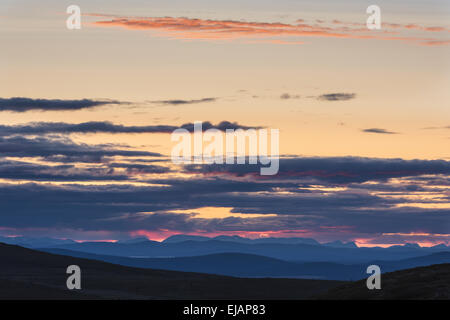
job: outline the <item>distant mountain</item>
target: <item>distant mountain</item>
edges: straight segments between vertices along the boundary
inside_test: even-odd
[[[264,256],[283,260],[301,262],[328,262],[350,264],[364,263],[375,260],[397,260],[421,256],[441,251],[450,251],[449,247],[441,248],[426,248],[406,246],[398,246],[390,248],[360,248],[347,244],[335,246],[306,244],[302,243],[263,243],[253,242],[245,243],[237,241],[209,240],[193,241],[195,240],[179,241],[174,241],[165,242],[147,241],[126,243],[90,242],[56,245],[52,248],[65,249],[103,255],[133,257],[159,258],[166,257],[188,257],[224,253],[243,253]]]
[[[444,250],[448,248],[446,245],[443,244],[439,244],[431,247],[434,249],[442,249]]]
[[[285,261],[262,256],[238,253],[225,253],[191,257],[165,258],[130,258],[114,256],[108,256],[92,254],[61,249],[45,249],[45,252],[103,261],[126,266],[177,271],[205,273],[240,277],[279,277],[313,279],[348,280],[356,280],[364,277],[365,268],[361,266],[349,265],[342,265],[334,263],[325,262],[305,263],[304,264]]]
[[[161,242],[166,243],[177,243],[187,241],[207,241],[211,240],[211,238],[202,236],[187,235],[183,235],[182,234],[178,235],[174,235],[167,238],[163,241]]]
[[[309,238],[300,238],[296,237],[286,238],[276,238],[272,237],[251,239],[242,237],[236,235],[230,236],[223,235],[215,237],[211,237],[188,235],[174,235],[164,240],[163,243],[177,243],[187,241],[209,241],[213,240],[234,242],[250,244],[265,243],[291,244],[303,244],[320,245],[320,243],[313,239]]]
[[[404,270],[381,275],[381,290],[368,290],[366,284],[366,280],[350,283],[331,289],[326,293],[313,296],[318,299],[367,300],[371,299],[375,300],[408,299],[430,299],[434,300],[438,299],[445,300],[450,300],[450,264],[441,264]]]
[[[336,241],[322,244],[325,246],[340,248],[357,248],[357,245],[353,242],[347,242],[345,243],[341,241],[338,240]]]
[[[277,238],[273,237],[261,238],[252,239],[235,236],[218,236],[214,238],[214,240],[225,241],[230,241],[242,243],[255,244],[271,243],[274,244],[301,244],[320,245],[320,243],[313,239],[309,238],[301,238],[297,237],[285,238]]]
[[[59,245],[70,244],[75,244],[76,242],[72,240],[68,239],[60,239],[45,237],[38,238],[28,237],[21,237],[23,236],[15,237],[4,237],[0,236],[0,242],[4,243],[17,245],[30,248],[37,248],[50,247]]]
[[[297,263],[250,254],[234,253],[225,253],[191,257],[165,258],[132,258],[100,255],[61,249],[43,249],[47,252],[58,254],[103,261],[126,266],[189,272],[196,272],[243,277],[278,277],[322,279],[335,280],[356,280],[367,277],[366,270],[368,265],[373,264],[379,265],[383,273],[403,269],[435,264],[450,263],[450,252],[443,252],[425,256],[395,261],[374,261],[363,264],[348,265],[329,262],[319,262]]]
[[[367,290],[366,280],[349,283],[340,281],[274,278],[240,278],[194,273],[135,268],[116,265],[99,261],[41,252],[13,245],[0,244],[0,299],[215,299],[236,300],[246,299],[379,299],[450,299],[450,264],[442,264],[404,270],[381,275],[381,290]],[[65,285],[67,277],[66,268],[70,265],[79,265],[82,271],[82,291],[68,291]],[[266,260],[262,257],[249,257],[235,256],[245,264],[250,261],[277,263],[272,259]],[[429,261],[448,256],[446,252],[419,258]]]
[[[250,279],[192,273],[144,269],[121,266],[103,262],[41,252],[13,245],[0,244],[0,299],[224,299],[228,300],[239,299],[304,299],[313,294],[318,294],[343,283],[338,281],[291,279]],[[82,291],[69,291],[66,287],[67,274],[66,270],[69,265],[78,265],[82,271]]]
[[[125,240],[119,240],[118,243],[128,244],[144,242],[148,242],[152,241],[145,237],[135,237],[137,238],[133,238]]]

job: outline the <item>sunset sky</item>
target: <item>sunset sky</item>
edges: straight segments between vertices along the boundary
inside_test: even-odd
[[[321,241],[356,241],[360,246],[386,245],[416,242],[427,246],[450,241],[450,3],[445,0],[345,1],[261,0],[106,1],[90,0],[61,1],[1,0],[0,11],[0,235],[48,236],[78,240],[118,240],[141,235],[158,240],[174,234],[311,237]],[[256,165],[224,165],[178,166],[171,163],[171,132],[178,127],[196,121],[210,122],[214,127],[227,120],[234,127],[280,129],[280,173],[272,177],[260,177]],[[381,30],[366,29],[366,8],[373,3],[381,7]],[[81,8],[82,30],[66,29],[67,7],[74,4]]]

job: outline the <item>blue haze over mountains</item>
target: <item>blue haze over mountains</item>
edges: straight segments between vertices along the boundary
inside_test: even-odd
[[[250,239],[237,236],[219,236],[214,238],[186,235],[175,235],[161,242],[148,240],[147,238],[138,238],[115,242],[87,242],[79,243],[74,241],[48,238],[0,237],[0,242],[8,243],[62,255],[98,260],[133,267],[205,273],[244,277],[276,277],[344,280],[355,280],[367,277],[366,269],[369,264],[378,264],[383,272],[387,272],[435,264],[450,263],[450,248],[444,245],[439,245],[432,247],[421,247],[414,243],[386,248],[376,247],[372,248],[358,247],[352,242],[346,243],[338,241],[322,244],[311,238],[268,238]]]

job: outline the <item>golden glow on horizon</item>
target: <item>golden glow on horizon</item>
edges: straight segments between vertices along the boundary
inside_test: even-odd
[[[171,213],[184,214],[192,214],[195,218],[204,219],[224,219],[230,217],[245,218],[247,219],[261,217],[276,217],[276,214],[264,214],[244,213],[246,214],[239,213],[235,213],[231,212],[232,208],[224,207],[201,207],[203,208],[180,210],[170,210]],[[152,214],[151,212],[146,214]]]

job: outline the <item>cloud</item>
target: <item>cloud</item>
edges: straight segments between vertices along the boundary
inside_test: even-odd
[[[281,178],[290,179],[294,178],[303,179],[310,179],[331,183],[343,183],[373,181],[378,181],[393,178],[416,176],[428,174],[450,174],[450,161],[440,160],[417,160],[387,159],[352,157],[306,157],[302,158],[281,158],[279,165],[279,173],[273,178]],[[262,179],[259,175],[260,165],[216,164],[205,164],[201,165],[185,165],[185,172],[200,173],[207,175],[227,175],[239,177],[247,176],[251,176]]]
[[[281,23],[247,22],[230,20],[213,20],[182,18],[166,17],[144,17],[140,18],[134,17],[117,17],[110,20],[94,22],[94,25],[105,27],[114,26],[137,30],[161,30],[167,32],[170,36],[187,39],[210,39],[233,39],[246,37],[290,35],[297,36],[319,36],[342,37],[350,37],[344,34],[337,34],[327,31],[322,28],[314,28],[311,26],[294,25]],[[103,15],[96,15],[101,17]]]
[[[128,176],[124,174],[115,174],[114,171],[107,167],[77,168],[73,165],[65,165],[51,166],[20,161],[8,161],[2,160],[0,163],[0,178],[4,179],[17,180],[48,181],[69,181],[73,182],[78,181],[120,181],[129,180]]]
[[[109,19],[94,22],[93,26],[108,27],[119,27],[134,30],[152,30],[159,31],[158,36],[165,36],[170,38],[196,40],[225,40],[246,39],[251,42],[264,42],[283,44],[292,44],[293,42],[284,40],[288,37],[314,37],[348,39],[372,39],[405,41],[421,43],[425,41],[432,42],[439,39],[418,37],[394,36],[388,37],[377,34],[368,34],[366,24],[356,23],[346,23],[334,21],[332,25],[326,24],[322,21],[317,21],[313,24],[308,24],[303,21],[297,20],[295,24],[281,23],[253,22],[230,20],[200,19],[181,17],[131,17],[102,14],[87,14],[87,16]],[[424,28],[420,27],[416,30],[442,31],[442,27],[432,27]],[[411,23],[408,28],[405,24],[402,29],[396,27],[398,31],[414,29]],[[447,45],[444,41],[434,45]],[[303,42],[295,41],[294,43],[303,44]]]
[[[45,137],[29,138],[16,136],[10,137],[0,137],[0,156],[5,157],[40,157],[44,158],[51,157],[73,157],[77,159],[87,158],[93,161],[101,161],[102,157],[125,156],[131,157],[134,156],[144,156],[161,157],[162,155],[158,153],[143,151],[137,151],[120,149],[113,145],[95,145],[77,144],[67,138],[49,138]]]
[[[433,47],[446,45],[450,45],[450,40],[431,40],[423,42],[420,44],[423,46]]]
[[[262,182],[232,181],[220,179],[181,179],[167,181],[167,187],[146,187],[126,185],[110,186],[72,185],[63,187],[46,185],[27,184],[15,185],[0,185],[0,204],[2,208],[2,226],[12,228],[71,228],[90,231],[101,230],[120,232],[139,230],[173,230],[185,232],[201,230],[205,232],[236,231],[286,231],[300,229],[313,233],[328,227],[345,226],[345,233],[348,237],[361,233],[372,234],[392,232],[412,232],[420,228],[429,233],[446,233],[449,210],[408,208],[395,206],[409,200],[386,198],[357,191],[317,192],[296,193],[292,192],[277,193],[278,188],[287,188],[288,192],[299,188],[295,183]],[[174,214],[176,210],[194,210],[201,207],[231,208],[233,213],[249,214],[248,218],[237,217],[201,219],[192,214]],[[256,213],[277,216],[250,217]]]
[[[397,132],[389,131],[385,129],[377,128],[370,128],[368,129],[364,129],[361,131],[368,133],[387,134],[398,134]]]
[[[71,111],[92,108],[103,105],[122,104],[125,103],[113,100],[92,100],[90,99],[74,100],[46,99],[35,99],[20,97],[15,97],[11,98],[0,98],[0,111],[24,112],[29,111]]]
[[[328,94],[323,94],[317,97],[319,100],[332,101],[345,101],[354,99],[356,96],[356,94],[354,93],[332,93]]]
[[[194,123],[185,123],[180,126],[170,125],[136,126],[127,126],[118,124],[114,124],[110,122],[89,122],[74,124],[59,122],[35,122],[21,125],[0,125],[0,136],[23,135],[61,134],[84,133],[109,133],[113,134],[120,133],[172,133],[175,129],[184,128],[191,132],[194,131]],[[202,123],[203,130],[212,129],[217,129],[223,131],[230,129],[257,129],[262,127],[243,126],[235,122],[223,121],[215,125],[208,121]]]
[[[0,184],[0,205],[2,209],[2,227],[22,229],[44,228],[48,230],[67,229],[92,232],[102,230],[115,234],[140,230],[165,230],[181,232],[258,232],[275,231],[284,233],[299,229],[316,236],[332,230],[339,236],[350,239],[363,234],[367,236],[383,233],[409,233],[419,230],[435,234],[446,233],[449,209],[431,209],[413,207],[414,201],[432,205],[449,202],[446,194],[450,173],[450,162],[442,161],[358,158],[297,158],[281,163],[282,175],[266,179],[260,179],[244,174],[249,166],[224,166],[222,172],[230,169],[231,174],[221,175],[217,167],[205,166],[192,172],[197,174],[182,178],[162,176],[152,179],[129,176],[167,172],[167,168],[158,168],[152,165],[141,166],[131,161],[117,161],[96,166],[57,165],[53,166],[15,161],[0,161],[0,178],[42,181],[67,181],[72,183],[63,185],[34,183],[18,184]],[[204,207],[225,208],[226,212],[239,213],[241,217],[201,218],[191,212]],[[107,181],[113,179],[123,183],[102,185],[82,184],[76,181]],[[394,177],[402,180],[398,182],[388,181]]]
[[[205,130],[212,129],[216,129],[222,131],[231,130],[244,129],[242,130],[253,129],[260,129],[264,127],[260,126],[246,126],[239,124],[235,122],[223,121],[216,125],[214,125],[210,122],[207,121],[202,123],[202,129]],[[194,130],[194,124],[192,123],[189,123],[181,125],[181,128],[187,129],[188,131],[193,132]]]
[[[424,26],[413,23],[408,24],[388,23],[383,23],[382,26],[384,27],[396,29],[418,30],[422,31],[435,32],[441,32],[450,31],[450,29],[440,26]]]
[[[161,174],[170,172],[173,171],[166,167],[155,165],[138,164],[128,163],[112,163],[108,164],[109,169],[110,168],[118,168],[125,169],[128,174]]]
[[[443,129],[450,129],[450,126],[442,126],[438,127],[428,127],[422,129],[428,130]]]
[[[197,99],[187,100],[176,99],[170,100],[166,100],[150,101],[150,103],[166,105],[184,105],[191,104],[206,103],[213,102],[217,101],[217,98],[210,97],[208,98]]]
[[[283,93],[280,97],[280,99],[286,100],[291,99],[298,99],[302,96],[298,95],[292,95],[288,93]]]

